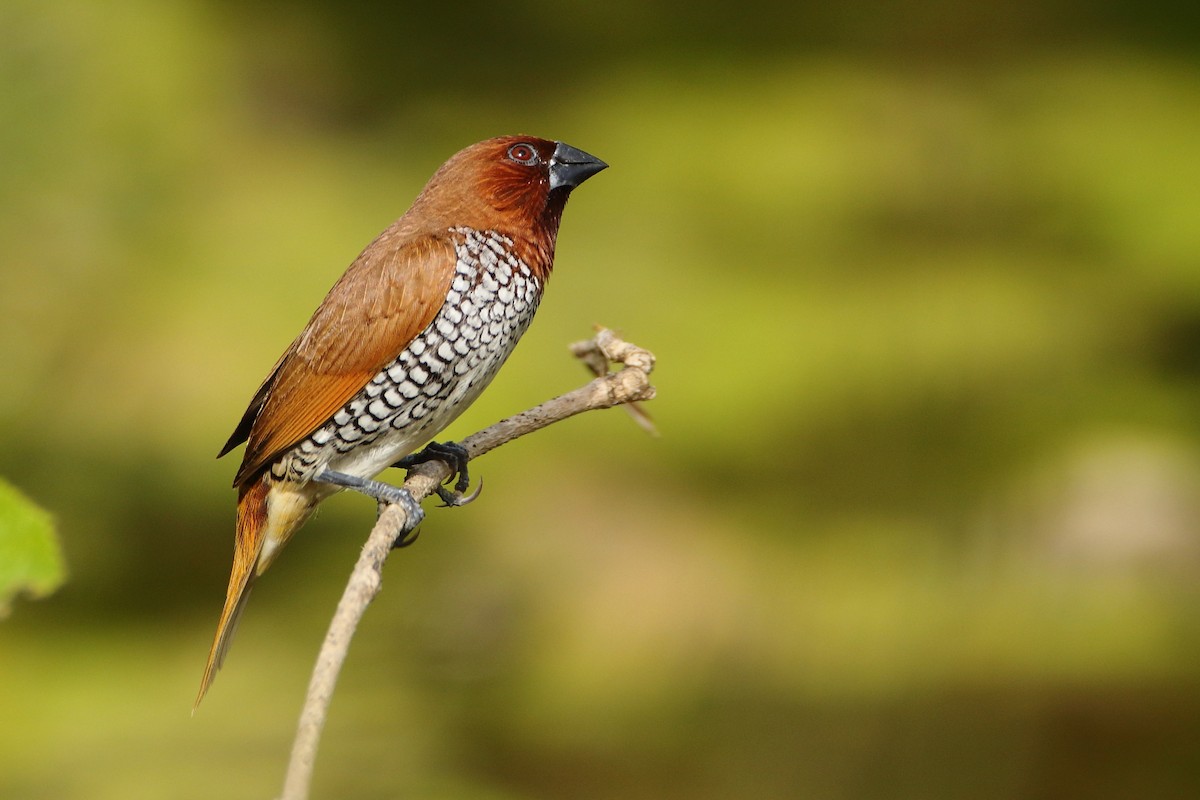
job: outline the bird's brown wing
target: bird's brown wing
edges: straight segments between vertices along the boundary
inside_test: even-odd
[[[330,291],[302,333],[295,340],[256,395],[225,451],[236,445],[239,434],[247,436],[247,449],[233,485],[239,486],[256,476],[278,455],[296,445],[331,418],[434,319],[443,303],[453,277],[456,260],[453,244],[445,237],[427,235],[416,238],[392,237],[385,233],[362,253]]]

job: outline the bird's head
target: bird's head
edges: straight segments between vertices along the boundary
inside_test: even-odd
[[[482,230],[495,230],[514,239],[534,246],[544,258],[551,259],[561,215],[569,193],[579,184],[607,167],[606,163],[567,144],[528,136],[505,136],[491,139],[469,146],[451,157],[432,177],[414,204],[410,214],[417,213],[428,225],[449,227],[464,226]]]

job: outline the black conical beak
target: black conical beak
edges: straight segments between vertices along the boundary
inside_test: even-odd
[[[558,141],[549,165],[550,181],[550,189],[553,190],[561,187],[574,188],[590,177],[607,168],[607,164],[594,156]]]

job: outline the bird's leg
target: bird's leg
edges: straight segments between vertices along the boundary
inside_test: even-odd
[[[441,460],[448,464],[452,471],[447,483],[457,475],[452,491],[440,485],[436,492],[446,506],[456,507],[467,505],[478,497],[482,489],[482,478],[474,492],[469,495],[464,494],[470,483],[468,464],[470,457],[466,449],[456,442],[430,442],[424,449],[417,453],[411,454],[393,464],[394,467],[408,469],[431,460]]]
[[[312,478],[313,481],[330,484],[354,490],[376,499],[380,503],[381,507],[385,504],[394,504],[402,506],[406,513],[408,522],[404,535],[400,537],[396,546],[405,546],[415,540],[415,533],[410,539],[409,535],[424,518],[424,512],[419,504],[408,490],[369,478],[365,478],[325,469]]]

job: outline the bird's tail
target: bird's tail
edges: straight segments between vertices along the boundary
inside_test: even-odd
[[[220,616],[214,640],[209,653],[200,688],[193,707],[193,712],[204,697],[224,659],[258,571],[257,566],[268,528],[268,511],[267,498],[271,487],[267,481],[260,479],[242,487],[238,499],[234,558],[224,606]]]
[[[308,486],[269,482],[265,476],[242,486],[238,501],[234,559],[225,601],[193,710],[198,706],[208,690],[227,653],[239,619],[248,599],[254,580],[268,568],[291,537],[311,515],[319,498]]]

